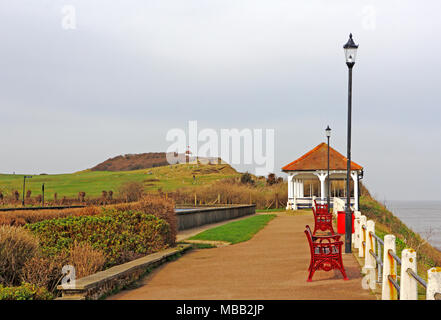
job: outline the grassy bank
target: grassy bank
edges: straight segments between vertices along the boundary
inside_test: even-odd
[[[41,193],[41,187],[44,182],[45,186],[45,198],[49,200],[53,199],[54,193],[58,193],[59,199],[63,196],[70,197],[77,197],[79,192],[82,191],[86,193],[86,197],[100,197],[103,190],[110,190],[117,192],[120,186],[124,183],[130,181],[142,182],[146,192],[153,191],[160,189],[164,191],[172,191],[186,186],[197,187],[205,185],[220,179],[241,176],[238,172],[228,165],[224,164],[220,165],[210,165],[180,164],[178,165],[159,167],[139,170],[114,172],[106,171],[93,171],[87,170],[70,174],[34,175],[32,179],[27,179],[26,184],[26,190],[30,190],[33,197]],[[15,174],[0,174],[0,191],[5,196],[10,196],[15,189],[20,193],[20,200],[23,186],[23,175]]]
[[[277,216],[273,214],[267,214],[265,215],[259,215],[255,216],[245,219],[228,223],[224,225],[207,230],[189,239],[192,240],[201,240],[220,241],[224,241],[229,242],[233,244],[249,240],[271,220]]]

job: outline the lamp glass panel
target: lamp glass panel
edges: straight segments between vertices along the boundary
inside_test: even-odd
[[[345,50],[345,54],[346,62],[351,63],[355,63],[356,56],[357,50],[357,48],[347,48],[343,50]]]

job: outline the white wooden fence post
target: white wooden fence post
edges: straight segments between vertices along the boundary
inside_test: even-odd
[[[418,300],[417,285],[417,281],[411,276],[407,272],[408,269],[410,269],[417,274],[417,255],[415,250],[411,249],[403,249],[401,256],[401,260],[400,289],[400,300]]]
[[[359,249],[360,247],[360,241],[359,243],[360,237],[359,228],[361,212],[359,211],[355,211],[354,216],[354,238],[353,245],[354,243],[354,248]]]
[[[397,265],[394,259],[388,254],[389,250],[392,250],[395,254],[396,250],[395,236],[389,234],[384,236],[384,245],[383,266],[382,289],[382,300],[397,300],[397,291],[393,286],[388,279],[388,275],[396,276]]]
[[[365,241],[364,237],[365,233],[363,227],[365,224],[366,226],[366,220],[367,220],[366,216],[362,215],[360,217],[360,243],[359,241],[360,245],[358,255],[361,258],[365,257],[365,249],[362,242]]]
[[[375,251],[375,238],[372,236],[370,236],[370,232],[375,233],[375,222],[372,220],[368,220],[366,224],[367,227],[366,234],[365,263],[364,270],[368,275],[369,285],[372,290],[376,290],[376,261],[374,257],[370,254],[370,250]]]
[[[435,300],[435,294],[437,293],[441,293],[441,267],[435,267],[428,270],[428,278],[426,294],[426,299],[429,300]]]

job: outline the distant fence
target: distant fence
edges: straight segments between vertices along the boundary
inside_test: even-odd
[[[358,257],[364,260],[363,272],[366,273],[367,283],[370,289],[375,290],[381,287],[381,296],[382,300],[418,300],[418,286],[422,286],[425,290],[427,300],[441,300],[441,267],[435,267],[428,270],[427,275],[427,281],[417,274],[417,252],[413,249],[404,249],[401,254],[401,258],[396,255],[396,237],[390,234],[385,235],[383,240],[375,234],[375,222],[367,219],[366,215],[361,215],[361,211],[355,211],[354,230],[352,241],[354,248],[358,250]],[[337,198],[334,202],[334,214],[344,210],[344,202]],[[400,274],[398,274],[398,266],[400,266]]]
[[[178,191],[174,192],[160,193],[167,199],[169,198],[174,200],[176,206],[203,206],[226,205],[245,204],[250,205],[254,205],[259,209],[272,209],[285,208],[287,204],[287,195],[276,192],[272,194],[255,193],[249,192],[231,192],[227,194],[223,192],[217,193],[213,192],[208,194],[195,193],[183,193]]]

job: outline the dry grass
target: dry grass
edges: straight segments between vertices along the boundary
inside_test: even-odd
[[[80,244],[76,243],[70,248],[69,257],[69,263],[75,267],[76,274],[76,278],[81,278],[95,273],[101,271],[106,261],[104,254],[100,251],[92,248],[90,244],[86,243],[82,243]]]
[[[95,215],[101,212],[100,208],[93,206],[82,208],[75,208],[55,210],[24,210],[10,211],[0,212],[0,225],[18,226],[22,226],[28,223],[33,223],[41,221],[50,219],[63,218],[69,216],[86,216]]]
[[[47,289],[51,292],[55,291],[56,287],[60,282],[63,276],[62,269],[64,265],[72,265],[75,267],[76,279],[81,278],[92,274],[102,270],[105,263],[105,259],[104,255],[101,251],[94,249],[87,243],[75,243],[68,252],[63,252],[57,255],[49,257],[39,254],[26,261],[20,273],[20,277],[21,281],[43,287]]]
[[[19,275],[26,261],[34,257],[37,253],[39,245],[38,240],[26,230],[20,227],[6,226],[0,226],[0,283],[8,286],[13,285],[19,285],[20,283]]]
[[[241,183],[240,179],[234,178],[221,180],[198,188],[185,188],[169,195],[179,204],[194,204],[196,194],[196,203],[199,204],[256,204],[256,209],[266,209],[286,206],[287,200],[287,183],[277,183],[270,186],[266,186],[266,181],[258,181],[254,184],[246,183]]]

